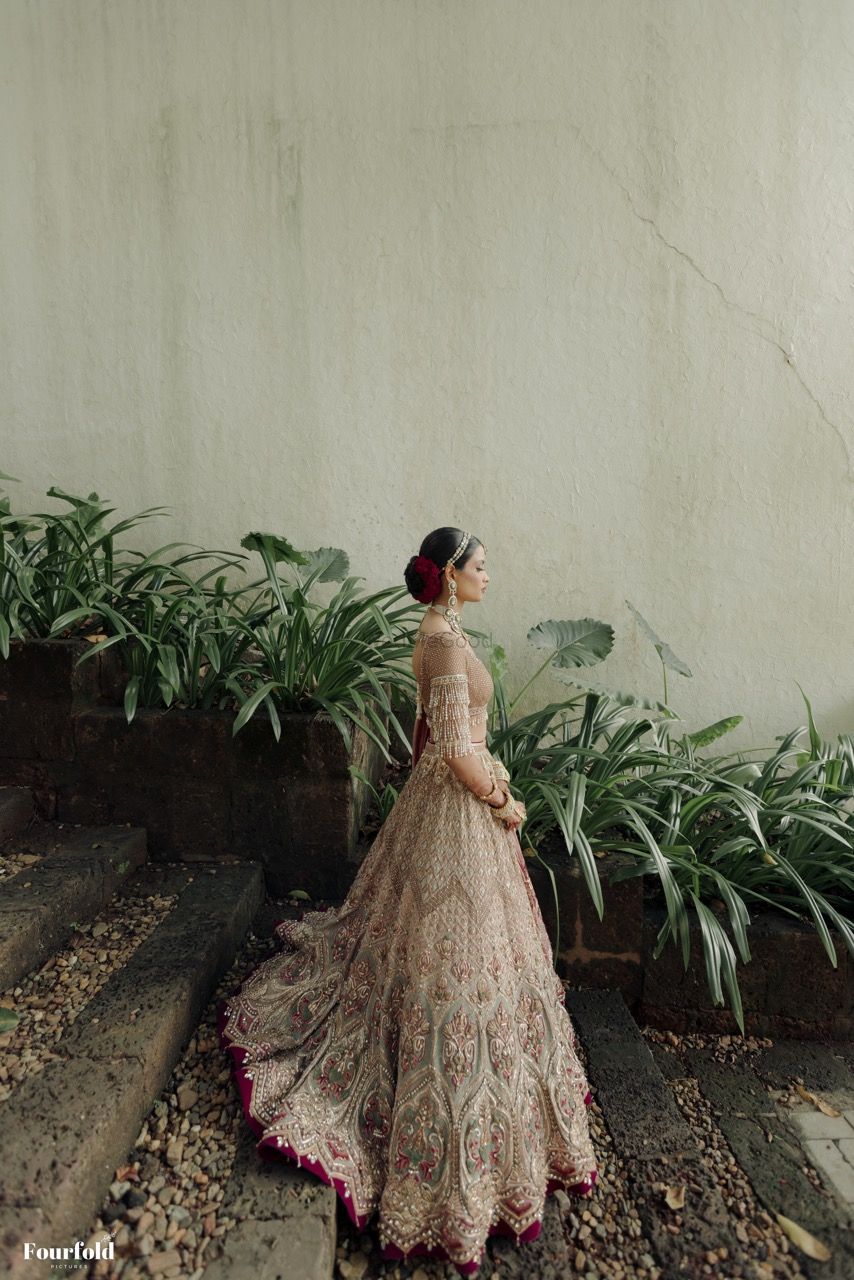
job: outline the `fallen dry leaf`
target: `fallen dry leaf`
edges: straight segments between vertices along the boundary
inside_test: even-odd
[[[684,1184],[678,1184],[676,1185],[668,1185],[665,1194],[665,1199],[668,1206],[672,1209],[680,1209],[684,1207],[685,1199],[685,1188]]]
[[[89,643],[95,643],[104,640],[108,638],[106,633],[98,633],[94,634],[91,634],[84,637]]]
[[[805,1255],[819,1261],[828,1261],[832,1255],[830,1250],[820,1241],[792,1220],[779,1213],[775,1213],[776,1220],[789,1238]]]
[[[804,1088],[800,1083],[796,1083],[795,1088],[802,1099],[814,1105],[825,1115],[836,1118],[840,1117],[841,1112],[833,1107],[818,1096],[812,1092]]]

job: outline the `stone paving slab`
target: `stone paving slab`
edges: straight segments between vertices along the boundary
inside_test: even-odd
[[[854,1213],[830,1190],[819,1191],[801,1167],[812,1162],[788,1109],[780,1106],[766,1088],[761,1069],[754,1064],[737,1067],[718,1061],[711,1050],[685,1049],[685,1057],[703,1093],[715,1110],[715,1120],[768,1214],[781,1213],[811,1233],[831,1250],[831,1259],[819,1263],[797,1250],[798,1262],[805,1275],[830,1280],[850,1280],[854,1273]],[[803,1078],[808,1089],[819,1087],[810,1080],[836,1078],[836,1067],[826,1061],[819,1047],[800,1042],[782,1042],[757,1059],[780,1087],[791,1087],[791,1081],[785,1074],[791,1064],[793,1074]]]
[[[706,1167],[693,1134],[658,1067],[620,992],[599,990],[567,991],[566,1005],[587,1055],[588,1078],[618,1154],[625,1160],[629,1188],[647,1237],[662,1269],[661,1280],[685,1280],[686,1276],[705,1274],[708,1251],[726,1248],[729,1260],[748,1270],[749,1253],[738,1239],[714,1176]],[[682,1231],[675,1236],[666,1229],[664,1214],[659,1211],[663,1193],[654,1184],[686,1184]]]
[[[255,1135],[245,1125],[241,1132],[232,1173],[224,1189],[222,1216],[238,1218],[237,1224],[222,1237],[223,1253],[206,1267],[204,1280],[332,1280],[336,1242],[336,1192],[319,1179],[283,1159],[264,1159],[258,1154]]]
[[[475,1280],[484,1280],[495,1272],[504,1280],[563,1280],[573,1274],[574,1268],[572,1260],[579,1248],[578,1244],[568,1240],[562,1214],[570,1210],[564,1207],[567,1201],[579,1212],[583,1206],[583,1199],[561,1193],[561,1196],[549,1196],[545,1204],[541,1231],[536,1239],[517,1246],[514,1237],[490,1236],[480,1271]]]

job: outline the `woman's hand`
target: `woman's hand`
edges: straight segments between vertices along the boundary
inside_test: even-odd
[[[527,814],[523,802],[517,799],[515,802],[516,806],[516,812],[511,818],[505,819],[509,830],[517,830],[526,819]]]
[[[498,780],[490,794],[490,799],[486,802],[493,808],[501,808],[507,801],[510,795],[508,783]],[[493,799],[497,790],[499,794],[499,799]]]

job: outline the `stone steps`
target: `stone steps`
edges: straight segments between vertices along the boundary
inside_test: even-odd
[[[167,1082],[222,974],[230,966],[264,897],[263,872],[259,863],[196,863],[180,865],[148,865],[134,873],[149,888],[179,895],[176,905],[80,1013],[53,1048],[53,1056],[39,1073],[25,1078],[0,1108],[4,1153],[0,1179],[0,1271],[11,1278],[48,1275],[49,1263],[24,1260],[24,1241],[56,1246],[71,1245],[88,1227],[153,1104]]]
[[[223,1212],[238,1219],[238,1223],[224,1238],[224,1253],[205,1267],[205,1280],[275,1280],[285,1276],[300,1280],[332,1280],[335,1258],[337,1220],[335,1191],[319,1179],[280,1159],[261,1159],[256,1148],[256,1138],[245,1124],[241,1131],[233,1170],[225,1189]]]
[[[762,1207],[772,1218],[778,1212],[798,1223],[831,1249],[831,1260],[818,1263],[791,1246],[804,1276],[843,1280],[854,1275],[854,1177],[837,1189],[825,1178],[825,1192],[818,1192],[802,1166],[822,1167],[811,1157],[808,1136],[818,1120],[830,1123],[814,1106],[805,1105],[806,1118],[800,1123],[787,1107],[777,1107],[769,1088],[785,1089],[795,1078],[854,1116],[854,1044],[822,1046],[797,1040],[777,1040],[747,1061],[721,1062],[712,1049],[684,1048],[684,1061],[651,1051],[618,990],[567,990],[567,1008],[587,1055],[588,1077],[618,1155],[625,1164],[632,1198],[665,1280],[703,1274],[708,1252],[727,1248],[727,1269],[751,1276],[751,1247],[738,1240],[732,1215],[702,1157],[694,1132],[686,1121],[660,1068],[684,1076],[686,1067],[711,1105],[717,1123]],[[687,1191],[681,1231],[673,1235],[666,1226],[673,1221],[655,1184],[685,1184]],[[842,1117],[834,1130],[843,1146],[848,1134]]]
[[[42,855],[37,863],[0,882],[0,991],[14,985],[21,977],[37,968],[67,942],[77,924],[88,922],[103,910],[120,883],[148,860],[146,830],[125,826],[74,827],[43,823],[27,840],[28,847]],[[29,808],[24,797],[0,797],[0,831],[6,818],[5,846],[15,845],[32,813],[32,799],[28,792]],[[3,791],[23,791],[19,788],[7,788]]]
[[[566,1004],[588,1059],[588,1077],[619,1156],[626,1162],[633,1199],[645,1231],[666,1276],[702,1275],[708,1251],[726,1247],[730,1258],[744,1260],[744,1251],[731,1228],[728,1210],[704,1165],[696,1141],[620,992],[607,990],[568,991]],[[692,1192],[692,1212],[679,1236],[667,1232],[663,1216],[657,1211],[662,1197],[653,1184],[663,1182],[692,1182],[699,1190]]]

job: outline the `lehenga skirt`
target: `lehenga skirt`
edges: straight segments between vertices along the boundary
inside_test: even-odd
[[[478,1271],[488,1234],[512,1235],[521,1243],[539,1235],[547,1195],[558,1187],[578,1195],[589,1195],[598,1176],[586,1110],[591,1100],[543,919],[516,835],[458,780],[430,740],[359,868],[343,905],[275,923],[282,949],[262,963],[217,1010],[221,1046],[230,1052],[245,1114],[264,1157],[285,1156],[335,1188],[355,1226],[365,1228],[375,1212],[383,1259],[422,1254],[451,1261],[464,1276]],[[485,747],[478,753],[491,770],[494,759]]]

